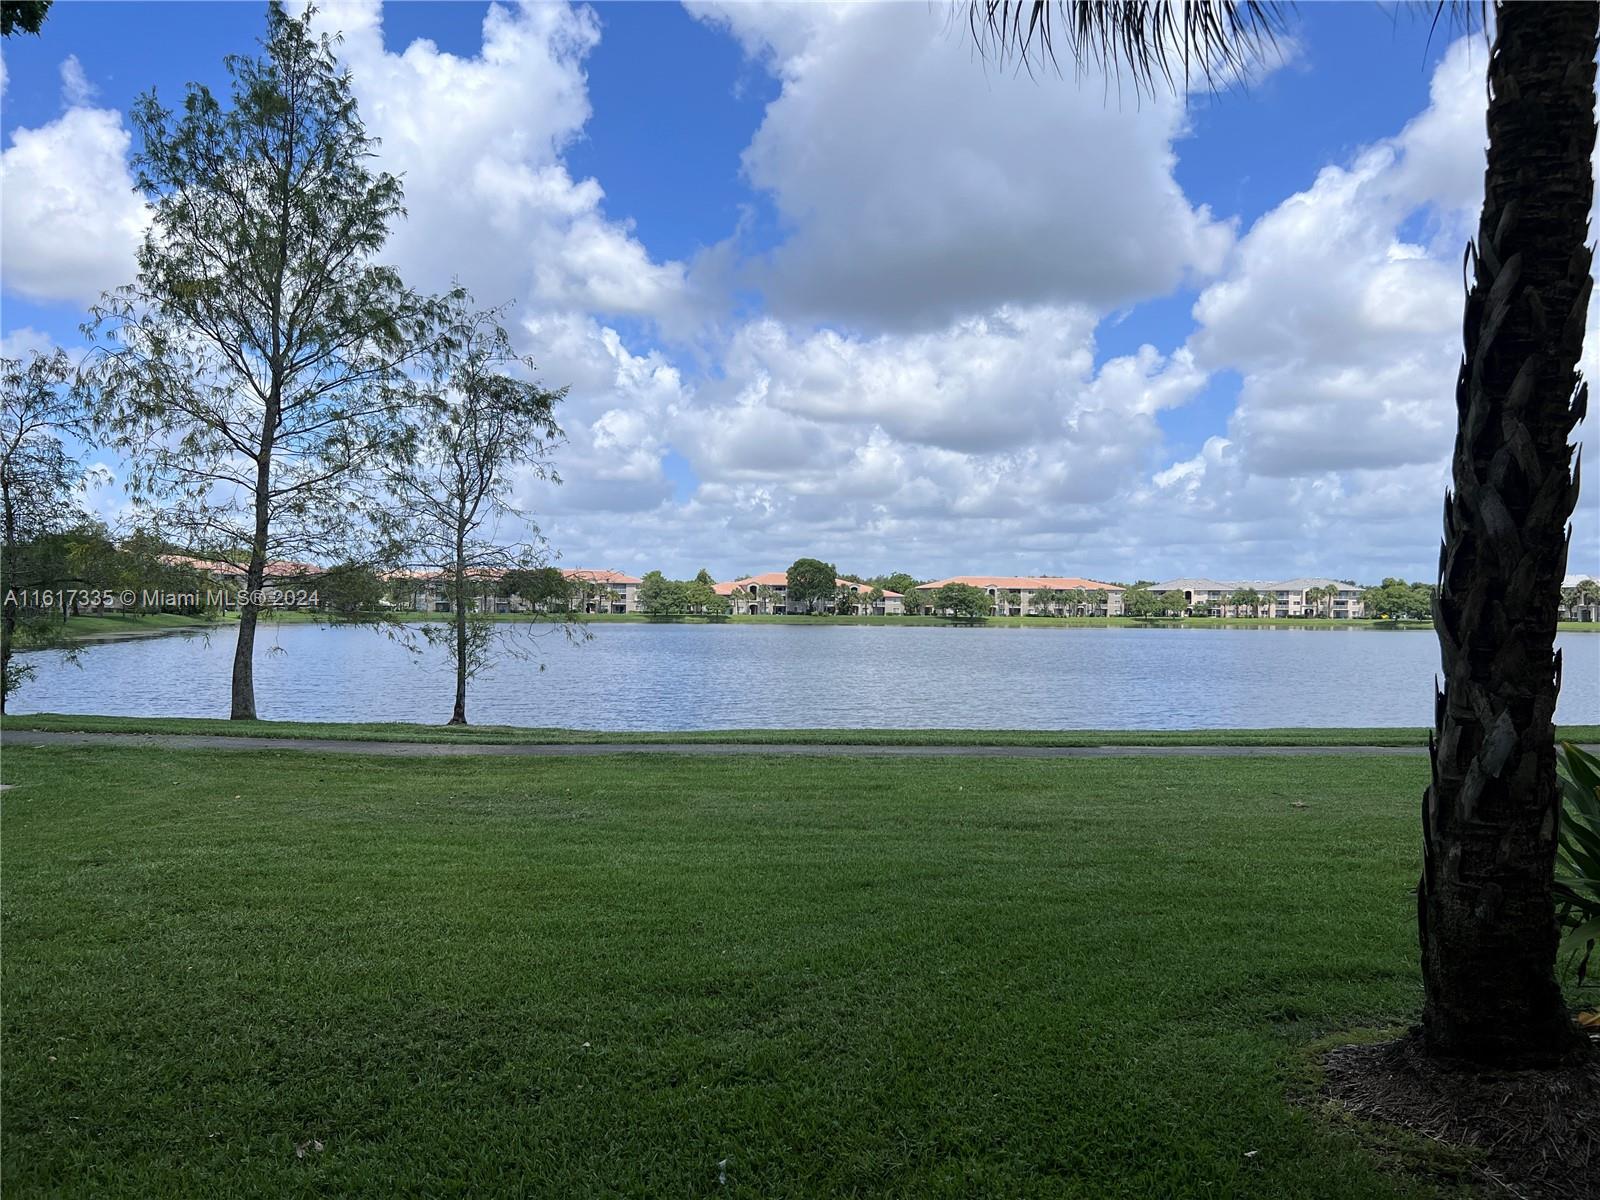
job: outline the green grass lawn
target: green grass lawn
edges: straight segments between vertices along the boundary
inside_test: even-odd
[[[61,627],[68,638],[94,638],[120,635],[124,636],[188,628],[200,628],[217,623],[215,618],[167,613],[110,613],[102,615],[87,614],[68,618]]]
[[[1353,1138],[1294,1102],[1317,1039],[1408,1020],[1420,1004],[1411,913],[1423,760],[1402,758],[1064,761],[729,759],[381,760],[300,754],[8,748],[4,755],[3,1097],[6,1196],[751,1196],[1390,1197],[1440,1194],[1385,1170]]]
[[[238,722],[217,718],[126,717],[45,713],[6,715],[3,729],[140,734],[196,734],[252,737],[489,744],[655,744],[670,743],[1043,746],[1426,746],[1428,731],[1420,728],[1309,728],[1182,730],[1073,730],[1061,731],[960,729],[762,729],[690,731],[605,731],[485,725],[458,727],[399,722],[348,723],[269,721]],[[1600,725],[1562,726],[1558,737],[1584,744],[1600,743]]]

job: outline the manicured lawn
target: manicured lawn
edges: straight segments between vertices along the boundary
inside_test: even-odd
[[[1428,731],[1420,728],[1308,728],[1195,730],[1068,731],[925,729],[899,730],[843,729],[779,729],[625,732],[501,726],[451,727],[413,723],[330,723],[270,721],[238,722],[214,718],[142,718],[47,713],[7,715],[5,729],[150,734],[205,734],[231,736],[418,742],[511,744],[704,743],[773,744],[1075,746],[1138,745],[1169,746],[1426,746]],[[1562,726],[1557,736],[1584,744],[1600,743],[1600,726]]]
[[[1055,761],[728,759],[382,760],[299,754],[7,748],[4,754],[4,987],[3,1160],[7,1196],[754,1196],[1393,1197],[1437,1194],[1382,1170],[1354,1140],[1293,1103],[1314,1040],[1352,1028],[1404,1023],[1419,1005],[1411,915],[1423,760],[1408,758]]]
[[[68,618],[61,627],[68,637],[77,638],[140,634],[186,628],[198,628],[217,623],[214,618],[168,613],[132,613],[122,614],[111,613],[102,615],[82,615]]]

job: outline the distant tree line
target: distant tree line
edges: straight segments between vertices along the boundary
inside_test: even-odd
[[[723,617],[731,611],[731,603],[727,597],[718,594],[714,589],[715,580],[702,568],[692,580],[669,580],[659,571],[651,571],[642,578],[638,593],[638,602],[645,612],[654,617],[666,618],[696,615]]]
[[[1363,589],[1362,596],[1364,615],[1370,619],[1426,620],[1431,618],[1434,590],[1430,584],[1414,583],[1391,577],[1383,580],[1381,584]]]

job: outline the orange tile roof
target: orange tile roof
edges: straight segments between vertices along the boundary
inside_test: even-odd
[[[439,582],[447,581],[451,573],[445,570],[400,568],[377,573],[380,578],[387,581]],[[488,568],[470,568],[464,573],[468,579],[483,580],[497,580],[502,577],[504,571]]]
[[[737,589],[748,590],[756,586],[787,586],[787,576],[785,572],[769,572],[732,581],[719,582],[713,585],[713,590],[719,595],[727,596]]]
[[[596,583],[625,584],[639,584],[643,580],[613,570],[565,568],[561,571],[567,579],[576,579]]]
[[[1058,590],[1085,589],[1102,589],[1115,592],[1124,590],[1116,585],[1075,577],[1014,577],[969,575],[951,577],[919,585],[916,590],[920,592],[930,591],[951,583],[964,584],[984,589],[990,588],[1035,591],[1045,588]]]
[[[581,580],[594,583],[637,584],[639,579],[610,570],[562,569],[562,576],[569,580]],[[382,578],[389,579],[438,580],[447,577],[448,571],[399,569],[383,573]],[[504,577],[508,568],[475,567],[468,569],[467,574],[470,578],[482,580],[498,580]]]
[[[188,567],[217,574],[232,574],[243,575],[247,569],[247,564],[239,564],[224,560],[211,560],[188,555],[174,554],[158,555],[158,560],[168,565]],[[264,564],[265,573],[268,578],[287,576],[318,575],[327,569],[314,564],[289,561],[270,560]]]
[[[717,595],[727,596],[737,589],[748,590],[756,586],[777,587],[787,587],[787,572],[768,572],[734,581],[720,582],[712,586]],[[836,578],[835,587],[849,587],[862,592],[871,591],[872,585],[858,583],[854,581]],[[884,589],[883,596],[899,598],[902,594]]]

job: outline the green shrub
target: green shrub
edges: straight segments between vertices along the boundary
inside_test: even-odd
[[[1600,759],[1570,743],[1563,743],[1558,760],[1564,804],[1557,856],[1555,886],[1558,915],[1565,933],[1562,945],[1563,954],[1577,957],[1578,982],[1583,982],[1600,933]]]

